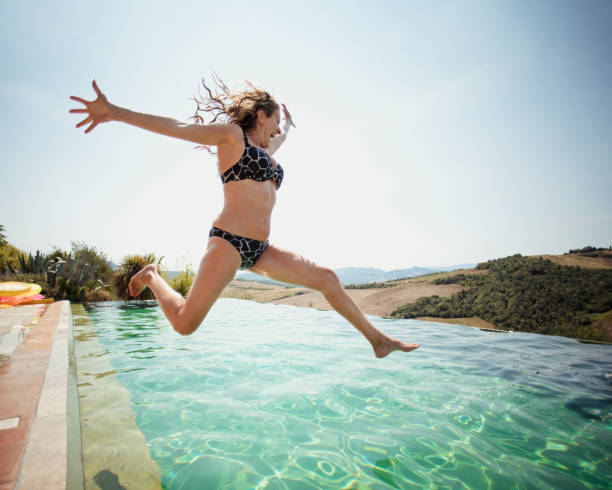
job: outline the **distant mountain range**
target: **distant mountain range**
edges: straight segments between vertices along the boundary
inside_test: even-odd
[[[396,279],[410,278],[435,273],[460,269],[474,268],[476,264],[462,264],[458,265],[439,267],[420,267],[416,266],[408,269],[399,269],[388,271],[374,268],[358,267],[347,267],[334,270],[343,284],[358,284],[388,281]]]
[[[440,272],[462,269],[474,268],[476,264],[461,264],[457,265],[436,267],[414,267],[407,269],[398,269],[390,271],[385,271],[381,269],[364,267],[347,267],[334,269],[343,285],[352,284],[362,284],[374,282],[382,282],[397,279],[415,277]],[[249,272],[237,272],[236,279],[282,284],[280,282],[265,278],[259,275]]]

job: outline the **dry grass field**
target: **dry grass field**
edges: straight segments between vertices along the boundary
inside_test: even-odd
[[[420,298],[436,295],[443,297],[449,297],[463,289],[461,285],[453,284],[443,285],[433,284],[436,279],[461,274],[486,274],[488,270],[463,269],[412,278],[388,281],[385,288],[348,289],[347,293],[366,314],[388,316],[396,309]],[[321,293],[307,288],[291,287],[253,281],[233,280],[221,295],[225,297],[266,302],[327,310],[332,309]],[[598,252],[596,257],[589,257],[578,254],[564,255],[539,255],[532,258],[544,258],[560,265],[575,266],[590,268],[612,269],[612,251]],[[456,318],[448,319],[423,317],[422,320],[449,324],[457,324],[495,330],[496,326],[479,318]],[[605,320],[609,321],[609,314],[605,314]]]
[[[550,260],[554,263],[565,266],[576,266],[584,268],[597,269],[612,269],[612,251],[600,251],[595,254],[595,257],[586,256],[581,254],[557,255],[537,255],[532,258],[542,258]]]
[[[436,285],[428,282],[422,283],[413,283],[406,281],[392,287],[360,289],[348,289],[347,292],[365,313],[382,316],[388,316],[396,309],[421,297],[436,295],[441,296],[451,296],[464,288],[459,285]],[[255,282],[234,280],[223,292],[222,297],[227,297],[306,307],[313,307],[318,309],[327,310],[332,309],[320,292],[305,288],[291,288],[277,285]]]

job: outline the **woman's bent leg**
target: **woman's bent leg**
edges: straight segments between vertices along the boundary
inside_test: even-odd
[[[206,253],[202,259],[197,273],[187,297],[183,298],[180,294],[173,290],[165,280],[158,275],[155,265],[146,266],[130,280],[130,293],[135,296],[147,286],[151,289],[159,303],[162,310],[176,331],[184,336],[192,333],[200,326],[206,315],[225,287],[233,278],[240,264],[240,256],[234,247],[226,241],[220,238],[212,237],[209,241]]]
[[[335,273],[330,269],[322,267],[298,255],[270,245],[251,270],[259,274],[284,282],[305,286],[322,292],[331,306],[359,330],[370,343],[377,357],[384,357],[395,350],[401,350],[407,352],[418,348],[420,344],[407,344],[391,338],[378,330],[365,316],[343,288]]]

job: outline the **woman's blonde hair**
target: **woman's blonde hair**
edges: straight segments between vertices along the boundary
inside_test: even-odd
[[[270,117],[279,109],[279,105],[269,93],[257,87],[249,81],[245,81],[249,89],[236,92],[231,91],[218,75],[212,74],[214,85],[211,90],[206,84],[202,77],[202,85],[207,94],[192,98],[198,106],[192,119],[198,124],[233,123],[239,125],[245,132],[256,126],[258,110],[263,110],[266,116]],[[210,147],[204,146],[207,150],[211,151]]]

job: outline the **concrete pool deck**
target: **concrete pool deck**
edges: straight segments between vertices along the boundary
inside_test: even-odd
[[[68,423],[69,344],[71,317],[69,301],[61,301],[47,305],[24,306],[0,310],[0,336],[9,342],[0,342],[4,347],[3,362],[0,368],[0,490],[19,489],[65,489],[67,485],[68,463]]]

